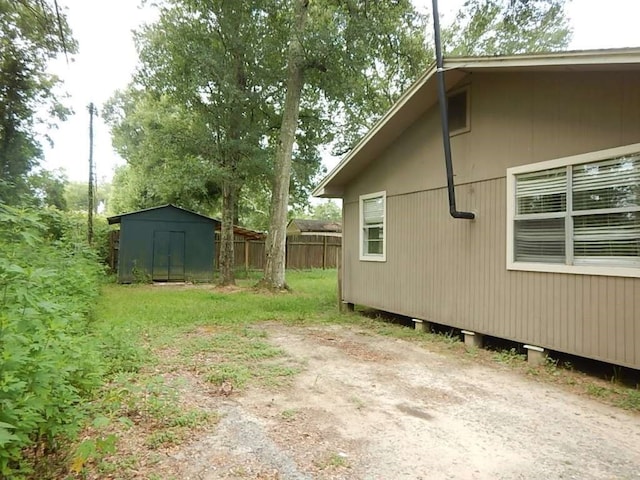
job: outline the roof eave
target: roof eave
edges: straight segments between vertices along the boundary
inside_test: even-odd
[[[319,185],[312,193],[312,195],[319,198],[342,198],[344,193],[344,189],[340,188],[328,188],[325,186]]]
[[[464,68],[471,67],[475,68],[492,67],[526,67],[550,65],[596,65],[637,63],[640,55],[640,46],[630,48],[587,50],[579,50],[520,55],[471,57],[447,57],[444,61],[445,68]]]

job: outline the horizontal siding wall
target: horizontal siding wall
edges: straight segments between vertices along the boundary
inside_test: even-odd
[[[505,177],[456,187],[458,209],[476,211],[477,217],[475,221],[455,220],[449,216],[446,188],[387,196],[387,262],[363,262],[358,259],[358,202],[345,202],[344,263],[343,295],[346,301],[520,342],[538,345],[555,350],[640,368],[640,279],[631,278],[506,271],[506,194]]]

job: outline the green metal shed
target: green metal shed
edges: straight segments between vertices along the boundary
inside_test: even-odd
[[[118,261],[118,282],[123,283],[130,283],[143,276],[149,275],[153,281],[168,282],[194,281],[201,282],[209,282],[213,280],[214,261],[214,232],[219,221],[214,219],[170,204],[113,216],[108,218],[109,224],[120,224],[120,231]]]

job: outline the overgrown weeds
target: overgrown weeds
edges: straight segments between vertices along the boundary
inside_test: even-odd
[[[167,381],[163,376],[119,374],[103,389],[103,393],[97,401],[95,411],[99,411],[91,425],[84,432],[84,439],[77,445],[69,463],[69,471],[82,478],[88,471],[118,471],[122,479],[128,477],[127,469],[135,470],[140,461],[131,463],[131,455],[121,455],[117,448],[120,440],[126,437],[137,437],[143,447],[151,451],[179,443],[192,434],[217,422],[219,418],[217,414],[198,408],[187,408],[181,402],[179,391],[182,386],[178,381]]]
[[[100,354],[100,344],[90,333],[90,313],[97,297],[101,269],[93,252],[77,240],[62,214],[54,210],[30,211],[17,209],[0,204],[0,468],[0,478],[21,478],[30,473],[39,459],[54,454],[61,443],[73,437],[79,429],[84,415],[83,404],[101,384],[104,367]]]

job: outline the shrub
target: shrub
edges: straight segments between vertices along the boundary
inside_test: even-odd
[[[72,225],[64,215],[54,210],[32,211],[20,210],[0,204],[0,478],[19,478],[28,472],[30,462],[24,459],[26,450],[43,454],[53,451],[60,440],[72,437],[80,427],[83,416],[82,402],[100,385],[103,367],[98,343],[88,333],[91,309],[98,294],[99,277],[102,271],[94,253],[75,238]]]

